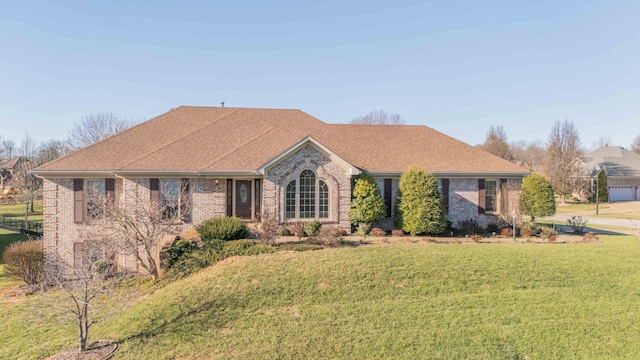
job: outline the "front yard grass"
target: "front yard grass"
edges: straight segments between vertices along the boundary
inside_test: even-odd
[[[640,351],[640,315],[638,311],[640,288],[640,239],[633,236],[602,236],[602,244],[445,244],[419,243],[350,247],[298,253],[287,252],[251,257],[230,258],[187,278],[154,290],[139,298],[136,304],[114,318],[92,329],[89,340],[112,339],[123,341],[115,359],[229,358],[233,359],[312,358],[384,358],[571,359],[636,358]],[[0,328],[0,337],[6,342],[0,349],[0,358],[38,358],[75,346],[74,323],[61,324],[32,310],[42,307],[39,297],[31,296],[21,302],[0,304],[0,315],[5,325]]]
[[[7,230],[0,228],[0,264],[4,263],[3,262],[2,255],[5,249],[12,243],[16,241],[20,241],[28,239],[26,235]]]

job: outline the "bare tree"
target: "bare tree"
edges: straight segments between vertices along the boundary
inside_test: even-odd
[[[566,202],[566,196],[572,193],[573,179],[579,177],[582,163],[583,152],[581,148],[579,135],[572,121],[565,120],[565,122],[555,121],[550,133],[548,143],[548,147],[545,159],[545,172],[551,180],[556,193],[562,196],[563,203]]]
[[[384,110],[374,110],[369,113],[363,116],[356,117],[349,122],[351,124],[383,125],[400,125],[406,123],[399,114],[395,113],[388,113]]]
[[[67,154],[70,150],[69,146],[65,142],[55,139],[51,139],[46,142],[42,143],[38,148],[36,158],[36,163],[39,165],[54,160]]]
[[[87,342],[90,328],[94,325],[105,320],[123,309],[128,303],[127,299],[134,294],[132,289],[116,291],[122,281],[123,277],[115,272],[113,261],[116,249],[102,237],[100,229],[85,225],[80,234],[79,238],[83,248],[82,253],[75,256],[73,265],[58,256],[47,259],[42,295],[46,298],[44,302],[61,316],[67,318],[76,323],[78,338],[78,349],[81,353],[87,349]],[[50,287],[56,288],[62,291],[66,300],[56,298],[50,291]]]
[[[28,132],[25,132],[25,135],[21,142],[20,151],[20,155],[30,160],[34,160],[36,156],[38,147],[36,140],[31,136],[30,136]]]
[[[123,203],[119,204],[105,196],[99,196],[90,200],[92,205],[89,224],[95,227],[100,228],[105,237],[109,238],[111,242],[117,244],[119,253],[124,256],[133,256],[138,266],[143,269],[156,280],[160,277],[159,250],[166,241],[173,240],[183,227],[182,221],[188,217],[191,211],[191,203],[186,195],[185,184],[181,184],[180,196],[172,196],[172,194],[166,193],[160,197],[161,201],[150,201],[148,196],[143,196],[137,191],[127,196]],[[163,192],[170,192],[174,190],[163,189]]]
[[[507,136],[502,126],[495,127],[491,126],[488,132],[484,143],[479,147],[490,153],[507,160],[511,161],[513,158],[509,145],[507,141]]]
[[[631,144],[631,151],[636,152],[634,153],[640,154],[640,135],[639,133],[633,140]]]
[[[12,158],[17,155],[17,151],[15,142],[11,139],[3,139],[0,143],[0,160],[8,160]]]
[[[592,143],[591,149],[594,150],[600,149],[600,148],[608,146],[613,146],[613,142],[610,136],[603,136],[599,138],[598,139],[598,140]]]
[[[540,141],[528,143],[525,141],[521,140],[510,145],[510,150],[513,156],[513,160],[520,165],[528,168],[533,171],[537,171],[541,169],[544,161],[546,150]]]
[[[72,127],[68,132],[68,143],[71,148],[75,149],[89,145],[102,140],[124,130],[134,125],[133,121],[122,117],[116,114],[109,112],[102,112],[98,113],[91,113],[82,117],[80,121],[74,123]]]
[[[27,209],[33,212],[34,210],[34,202],[36,199],[38,193],[42,186],[42,180],[31,173],[34,166],[33,162],[25,158],[25,160],[17,163],[11,181],[12,186],[18,190],[19,196],[23,202],[27,205]]]

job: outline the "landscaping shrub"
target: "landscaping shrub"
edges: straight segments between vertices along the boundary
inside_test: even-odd
[[[529,238],[535,235],[536,234],[536,230],[528,227],[524,227],[520,229],[520,235],[524,237]]]
[[[402,229],[413,236],[423,233],[434,234],[438,234],[444,232],[446,225],[446,220],[444,214],[437,182],[433,176],[417,168],[412,166],[400,177],[399,190],[397,193],[397,212],[396,223],[400,222]]]
[[[43,240],[28,240],[13,243],[6,248],[3,254],[3,258],[5,263],[5,271],[6,275],[12,278],[24,281],[28,285],[35,285],[43,279],[44,273],[44,261]]]
[[[282,227],[278,232],[278,236],[292,236],[292,234],[291,230],[287,227]]]
[[[495,224],[491,223],[487,225],[486,231],[489,233],[497,233],[499,232],[499,228],[497,224]]]
[[[248,228],[238,217],[217,217],[205,221],[196,227],[196,229],[201,238],[204,242],[208,242],[217,239],[228,241],[242,239],[246,237],[248,233]]]
[[[405,235],[403,230],[401,229],[393,229],[392,232],[392,236],[397,237],[401,237]]]
[[[198,248],[194,243],[180,238],[173,243],[165,253],[164,262],[165,267],[168,269],[170,268],[176,263],[186,254]]]
[[[324,247],[336,247],[342,244],[342,240],[343,241],[340,229],[336,226],[326,225],[322,226],[315,237],[310,238],[310,243],[313,244],[321,245]]]
[[[500,231],[500,235],[504,237],[513,237],[513,229],[510,227],[505,227]]]
[[[581,234],[586,226],[588,222],[588,219],[581,218],[583,217],[581,216],[572,216],[571,218],[567,219],[567,224],[572,228],[574,233],[576,233]]]
[[[456,225],[457,232],[463,235],[472,235],[476,234],[480,232],[480,227],[476,220],[472,219],[468,219],[470,220],[462,220],[457,222]]]
[[[297,222],[293,224],[290,226],[290,230],[292,234],[300,239],[306,235],[305,233],[305,229],[304,225],[301,221],[297,221]]]
[[[187,277],[195,273],[201,269],[209,266],[214,263],[223,259],[222,255],[219,252],[212,249],[202,248],[186,253],[170,268],[165,277],[170,281]]]
[[[370,230],[369,234],[372,236],[386,236],[386,231],[380,228],[374,228]]]
[[[271,253],[275,251],[275,248],[261,244],[255,240],[248,240],[236,240],[227,242],[221,252],[222,258],[225,258],[233,256],[244,256],[257,255],[267,253]]]
[[[557,232],[555,228],[547,226],[541,226],[540,228],[540,232],[542,235],[544,239],[546,239],[551,242],[555,241],[556,239]]]
[[[276,241],[278,236],[278,232],[280,225],[275,216],[268,213],[262,217],[261,223],[256,224],[257,234],[258,239],[264,244],[269,245],[274,245]]]
[[[600,243],[603,241],[597,237],[594,233],[590,232],[589,232],[584,235],[582,240],[580,241],[583,243]]]
[[[366,236],[369,232],[370,228],[370,224],[364,223],[360,223],[357,228],[356,235],[360,236],[364,239],[366,239]]]
[[[547,178],[539,174],[533,173],[526,176],[523,180],[520,201],[521,210],[523,214],[531,216],[532,221],[534,221],[536,217],[541,217],[555,215],[556,209],[554,198],[554,190],[552,184]]]
[[[384,219],[386,212],[386,206],[380,194],[380,190],[373,177],[366,172],[363,171],[355,180],[352,192],[352,197],[350,211],[350,217],[352,225],[356,226],[360,223],[373,223]]]
[[[478,242],[482,239],[482,236],[478,234],[474,234],[470,236],[470,238],[472,241],[477,243]]]
[[[308,222],[304,223],[304,232],[305,232],[307,236],[314,236],[317,234],[321,227],[321,223],[320,222],[316,220],[317,221]]]

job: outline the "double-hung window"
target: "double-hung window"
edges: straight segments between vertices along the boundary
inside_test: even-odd
[[[88,218],[95,218],[99,216],[102,211],[102,207],[106,199],[105,198],[106,191],[105,184],[105,180],[101,179],[97,180],[92,179],[90,180],[86,180],[87,208],[86,207]]]
[[[160,207],[163,213],[163,218],[174,218],[180,216],[180,183],[179,179],[160,179]]]
[[[485,211],[488,213],[492,213],[497,211],[497,194],[498,184],[497,180],[493,179],[485,179]]]

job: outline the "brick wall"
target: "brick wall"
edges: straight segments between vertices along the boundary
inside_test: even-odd
[[[447,216],[448,220],[455,226],[458,221],[473,220],[477,221],[480,226],[485,227],[491,223],[497,223],[499,216],[496,214],[478,214],[478,207],[479,194],[478,189],[478,178],[451,178],[449,182],[449,212]],[[503,196],[498,190],[498,197],[497,201],[499,213],[506,206],[509,208],[507,212],[518,208],[521,186],[521,179],[507,179],[507,193],[508,199],[501,198]]]
[[[324,180],[329,188],[329,219],[322,222],[335,223],[346,229],[350,229],[349,214],[351,191],[351,180],[347,170],[318,151],[314,147],[307,145],[279,162],[267,170],[264,178],[262,212],[274,209],[276,218],[280,221],[287,221],[284,217],[284,208],[286,187],[289,182],[298,178],[301,171],[308,169],[313,170],[318,178]]]

